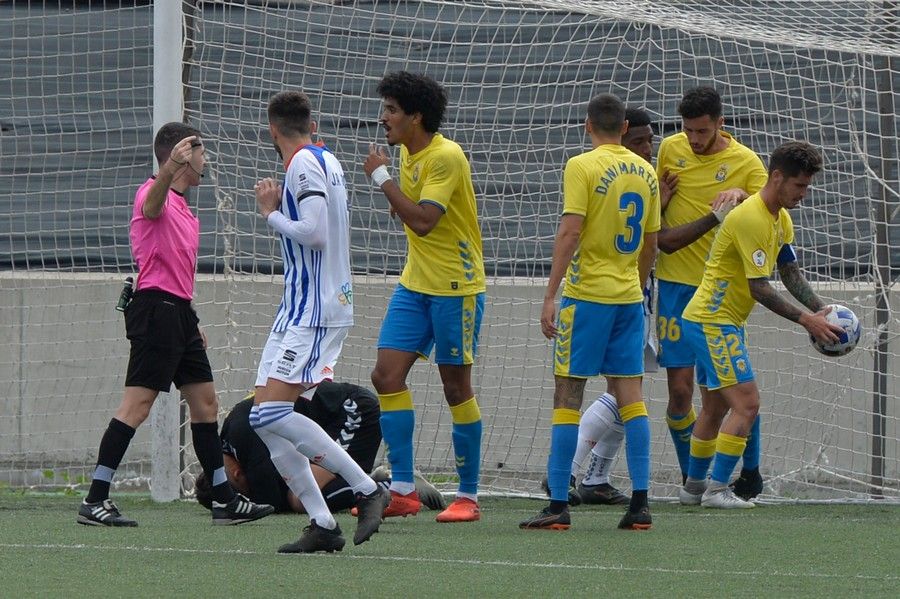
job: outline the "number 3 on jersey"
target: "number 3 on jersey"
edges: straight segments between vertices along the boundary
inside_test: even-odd
[[[642,196],[635,192],[625,192],[619,199],[619,211],[626,213],[625,225],[626,229],[624,233],[616,236],[615,241],[616,250],[620,253],[625,254],[630,254],[635,252],[638,248],[641,242],[642,236],[642,220],[644,212],[644,201]]]

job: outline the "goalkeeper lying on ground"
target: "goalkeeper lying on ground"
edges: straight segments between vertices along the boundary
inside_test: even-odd
[[[377,398],[365,388],[350,384],[324,381],[314,388],[313,398],[298,397],[294,405],[294,411],[314,420],[339,444],[346,449],[351,458],[366,472],[371,471],[382,439],[379,421],[380,411]],[[249,412],[253,405],[253,393],[235,405],[225,419],[221,429],[221,434],[226,474],[233,487],[251,498],[264,498],[279,512],[306,512],[299,500],[288,488],[272,462],[267,447],[249,426]],[[329,508],[332,512],[350,508],[354,503],[354,493],[349,484],[340,477],[316,464],[311,464],[313,473]],[[439,492],[421,476],[416,476],[416,486],[423,504],[432,509],[443,509],[444,501]],[[201,472],[195,483],[197,501],[209,509],[211,503],[209,482]],[[379,484],[384,484],[386,477],[383,469],[379,469],[381,476],[372,475]]]

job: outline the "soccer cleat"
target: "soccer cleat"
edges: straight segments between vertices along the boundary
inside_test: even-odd
[[[629,503],[629,498],[620,491],[608,483],[604,483],[596,485],[586,485],[582,483],[577,486],[577,493],[584,504],[607,505],[620,505]]]
[[[569,511],[567,508],[557,514],[552,513],[549,506],[543,509],[537,514],[519,523],[519,528],[527,530],[565,530],[569,529],[571,524]]]
[[[390,491],[390,502],[383,514],[383,518],[396,517],[405,517],[409,515],[416,515],[421,508],[422,504],[416,491],[403,495],[394,491]]]
[[[733,481],[729,486],[737,497],[748,501],[759,495],[763,490],[763,480],[758,469],[751,472],[742,471],[740,476]]]
[[[431,510],[443,510],[446,506],[443,496],[440,491],[419,473],[414,473],[415,489],[419,496],[421,503]]]
[[[426,479],[420,472],[416,471],[414,475],[415,490],[419,495],[421,503],[430,510],[441,510],[445,509],[446,505],[444,498],[440,491]],[[390,483],[391,477],[391,473],[389,467],[382,465],[375,469],[371,475],[372,479],[376,482],[385,482]]]
[[[732,490],[728,487],[708,488],[703,494],[701,501],[701,507],[723,509],[747,509],[755,507],[754,503],[742,499],[736,496]]]
[[[357,525],[353,540],[355,546],[368,540],[372,535],[378,531],[385,509],[392,500],[387,490],[378,485],[375,491],[368,495],[358,493],[356,497]]]
[[[370,476],[376,483],[383,482],[390,482],[391,478],[391,472],[389,466],[385,465],[381,465],[371,472]]]
[[[570,507],[581,505],[582,501],[576,486],[576,480],[574,476],[570,476],[568,495],[567,499]],[[541,481],[541,487],[548,498],[551,497],[547,476],[544,476]]]
[[[650,530],[652,523],[652,519],[650,513],[649,507],[645,505],[637,512],[632,512],[627,510],[618,525],[618,529],[639,530]]]
[[[322,551],[330,553],[336,551],[341,551],[346,542],[342,535],[340,527],[337,524],[334,529],[330,530],[320,526],[312,519],[310,525],[304,528],[301,537],[295,542],[283,545],[278,549],[278,553],[311,553]]]
[[[135,527],[138,525],[136,521],[123,517],[117,507],[111,500],[107,499],[100,502],[92,503],[82,502],[78,511],[77,522],[84,525],[99,526],[128,527]]]
[[[703,492],[697,493],[693,493],[689,491],[683,486],[679,488],[678,497],[679,503],[684,506],[693,506],[700,505],[703,496]]]
[[[212,501],[212,512],[213,524],[218,525],[236,525],[260,519],[273,513],[274,507],[267,504],[255,504],[242,494],[236,493],[234,498],[226,504]]]
[[[436,521],[441,523],[458,522],[472,522],[480,520],[480,508],[476,502],[468,498],[456,498],[446,509],[436,516]]]

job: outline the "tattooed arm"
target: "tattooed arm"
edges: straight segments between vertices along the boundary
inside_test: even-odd
[[[785,287],[795,299],[815,313],[820,310],[826,305],[813,290],[801,272],[797,262],[794,261],[779,265],[778,269],[782,281]]]
[[[748,279],[750,293],[755,300],[773,312],[791,321],[796,322],[802,326],[814,337],[822,342],[833,343],[838,340],[837,333],[843,332],[840,327],[828,323],[825,318],[826,310],[818,310],[813,313],[802,310],[780,296],[767,279],[763,278]]]
[[[804,312],[794,305],[783,298],[769,282],[766,278],[756,278],[754,279],[748,279],[749,288],[752,296],[756,301],[773,312],[793,322],[801,323],[801,318]]]

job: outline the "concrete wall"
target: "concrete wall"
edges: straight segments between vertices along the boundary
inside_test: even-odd
[[[128,350],[122,317],[113,307],[121,289],[120,276],[47,273],[27,275],[7,272],[0,277],[0,482],[39,484],[72,484],[92,470],[99,438],[120,399]],[[864,335],[859,348],[842,359],[825,359],[813,351],[801,329],[757,307],[747,331],[762,392],[764,470],[775,492],[791,495],[826,496],[828,487],[841,485],[845,498],[867,492],[872,422],[874,310],[871,290],[846,287],[819,289],[824,297],[852,307],[863,321]],[[502,281],[490,286],[474,380],[485,423],[484,455],[485,482],[500,490],[530,491],[546,465],[552,395],[549,342],[541,336],[538,324],[543,286],[526,281]],[[223,410],[238,401],[253,383],[259,351],[265,340],[280,294],[280,278],[219,275],[199,278],[195,302],[208,337]],[[453,472],[449,420],[435,366],[422,363],[414,368],[411,384],[417,409],[417,466],[428,472]],[[393,282],[363,277],[355,282],[356,325],[345,347],[335,378],[366,385],[375,356],[374,343]],[[679,476],[664,420],[666,391],[664,373],[649,374],[644,387],[652,420],[654,493],[670,495]],[[889,355],[886,460],[891,495],[898,496],[898,444],[898,347],[895,339]],[[142,426],[127,456],[120,479],[148,477],[149,436]],[[589,382],[587,399],[605,390],[602,378]],[[900,314],[900,298],[892,296],[892,314]],[[616,467],[617,477],[625,476],[624,459]],[[889,327],[896,338],[896,315]],[[176,397],[161,395],[161,401],[173,401]]]

